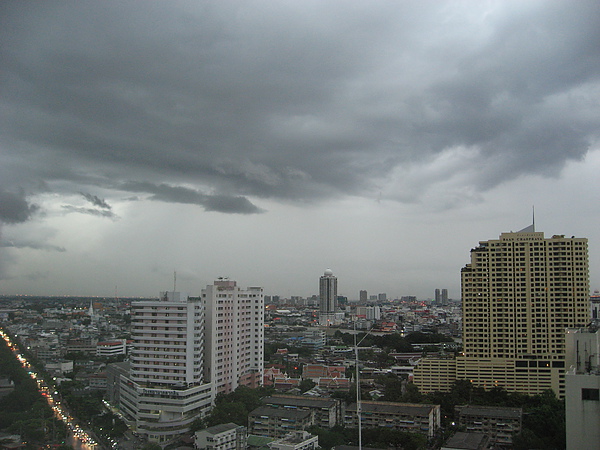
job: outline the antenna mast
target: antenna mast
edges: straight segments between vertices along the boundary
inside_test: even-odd
[[[177,291],[176,290],[176,271],[174,271],[174,287],[173,292]]]
[[[535,207],[533,204],[532,209],[532,220],[533,230],[535,233]]]

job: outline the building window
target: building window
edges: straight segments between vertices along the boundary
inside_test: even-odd
[[[581,388],[582,398],[582,400],[589,400],[600,401],[600,389]]]

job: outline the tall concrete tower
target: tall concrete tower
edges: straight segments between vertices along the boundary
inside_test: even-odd
[[[324,275],[320,277],[319,286],[319,323],[323,326],[328,326],[337,324],[338,320],[336,317],[336,312],[338,311],[337,296],[337,280],[330,268],[324,271]]]

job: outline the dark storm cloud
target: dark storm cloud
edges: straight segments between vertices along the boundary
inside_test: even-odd
[[[28,202],[24,193],[20,192],[17,193],[0,190],[0,221],[9,224],[13,224],[25,222],[30,219],[35,212],[40,208],[36,205]]]
[[[152,200],[177,203],[192,204],[203,206],[208,211],[228,213],[252,214],[264,212],[262,210],[250,202],[247,198],[239,196],[217,195],[210,195],[204,194],[196,190],[177,186],[170,186],[165,184],[155,185],[151,183],[143,182],[129,182],[121,185],[119,189],[135,192],[143,192],[152,194],[150,198]]]
[[[568,160],[582,158],[599,135],[600,97],[600,7],[596,1],[573,1],[443,3],[439,2],[146,2],[142,8],[138,2],[3,2],[0,17],[1,58],[3,65],[1,112],[3,117],[0,161],[11,174],[28,173],[28,177],[7,176],[4,185],[25,185],[23,180],[74,181],[86,189],[86,176],[97,186],[152,194],[152,199],[201,205],[211,211],[242,213],[261,212],[248,197],[309,201],[344,195],[372,195],[388,182],[395,168],[426,162],[456,147],[476,148],[478,171],[463,181],[476,190],[484,190],[525,173],[556,174]],[[420,194],[415,189],[411,197],[395,196],[403,201],[414,201]],[[97,206],[105,200],[82,194]]]
[[[98,209],[90,208],[79,207],[71,205],[62,205],[63,210],[69,213],[76,213],[96,216],[100,217],[104,217],[112,219],[118,219],[118,216],[111,211]]]
[[[108,209],[108,210],[112,209],[110,205],[103,199],[101,199],[98,197],[94,195],[87,193],[80,192],[81,195],[85,198],[91,203],[96,206],[104,209]]]

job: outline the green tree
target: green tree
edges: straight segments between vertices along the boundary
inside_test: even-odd
[[[304,379],[300,382],[299,387],[299,388],[301,391],[303,393],[310,390],[311,389],[315,386],[316,386],[316,383],[310,379]]]

